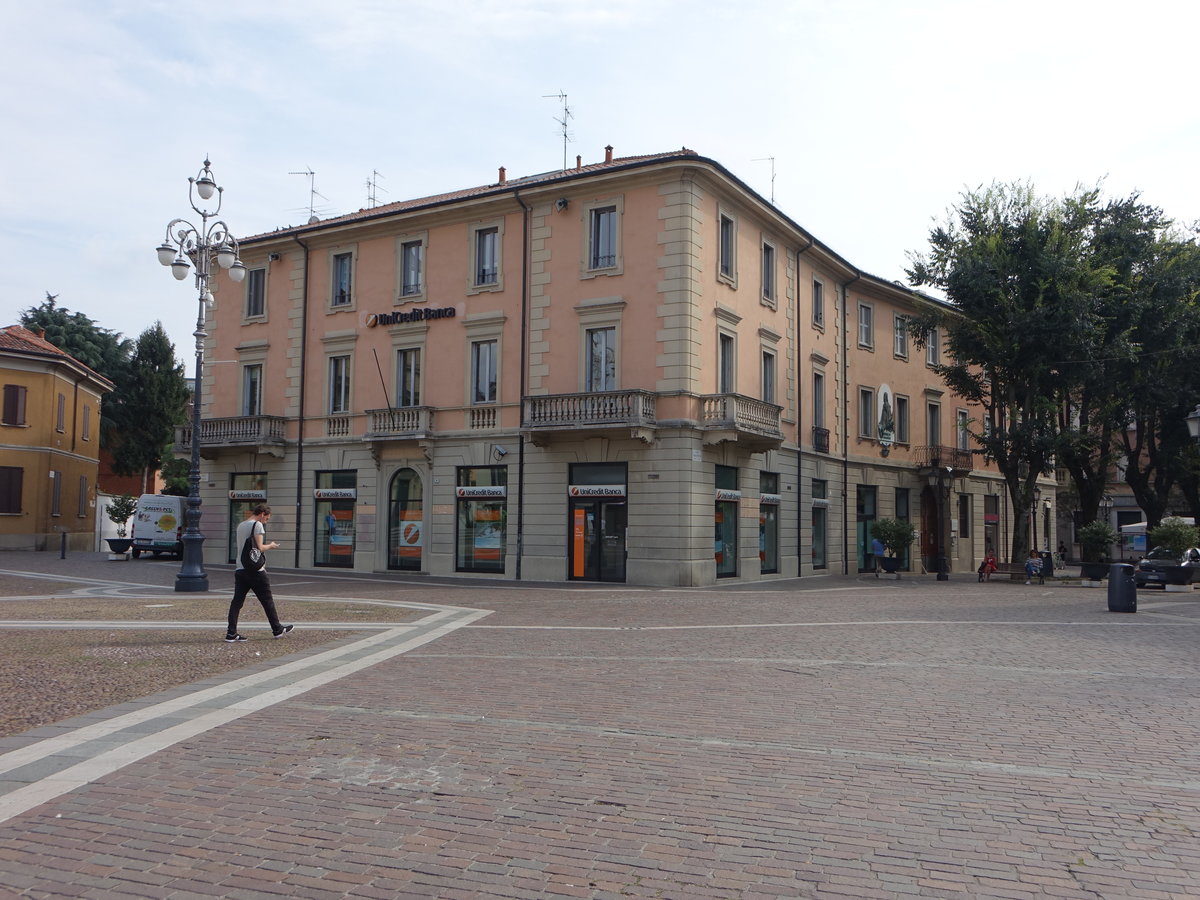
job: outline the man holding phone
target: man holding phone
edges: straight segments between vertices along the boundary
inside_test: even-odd
[[[281,625],[275,608],[270,583],[265,570],[265,552],[280,546],[277,542],[265,542],[265,525],[271,517],[270,506],[258,503],[253,509],[250,517],[238,525],[236,532],[237,560],[234,576],[235,588],[228,614],[227,632],[224,638],[225,642],[241,642],[247,639],[238,633],[238,619],[247,594],[252,591],[264,609],[274,637],[282,637],[294,630],[294,625]],[[244,561],[246,554],[241,551],[248,541],[263,557],[263,562],[257,570],[248,569]]]

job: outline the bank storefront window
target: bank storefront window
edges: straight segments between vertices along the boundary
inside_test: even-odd
[[[738,518],[741,495],[737,488],[738,469],[734,467],[716,465],[715,482],[716,491],[714,517],[714,554],[716,565],[717,577],[732,577],[737,575],[738,537]]]
[[[321,566],[353,568],[354,562],[355,540],[355,515],[357,474],[355,470],[323,471],[316,473],[316,487],[314,491],[315,513],[314,565]]]
[[[761,574],[774,574],[779,572],[779,509],[782,497],[779,493],[779,477],[777,473],[762,472],[760,476],[759,543]]]
[[[236,546],[236,527],[247,518],[255,506],[261,503],[267,503],[267,473],[255,473],[233,473],[230,477],[228,529],[227,540],[227,562],[235,563],[241,548]],[[277,521],[274,526],[278,528]]]
[[[410,467],[398,471],[391,479],[389,495],[389,536],[388,569],[418,571],[422,568],[422,555],[423,493],[420,475]]]
[[[505,563],[507,500],[507,468],[502,466],[492,467],[458,467],[456,483],[456,571],[503,572]]]

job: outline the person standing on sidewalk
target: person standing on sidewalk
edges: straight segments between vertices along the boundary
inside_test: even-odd
[[[269,505],[259,504],[253,508],[251,516],[237,526],[236,533],[237,560],[234,574],[235,582],[234,594],[229,608],[227,630],[224,640],[228,642],[239,642],[247,640],[238,633],[238,619],[248,592],[253,591],[263,608],[275,638],[283,637],[294,629],[293,625],[284,626],[280,622],[275,608],[270,583],[264,566],[256,571],[249,571],[244,567],[241,549],[248,540],[265,556],[265,552],[280,546],[277,542],[265,542],[265,523],[270,520],[271,512]]]

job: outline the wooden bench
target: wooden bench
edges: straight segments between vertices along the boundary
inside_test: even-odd
[[[996,570],[992,575],[993,579],[999,578],[1002,581],[1006,575],[1008,581],[1019,581],[1023,582],[1029,580],[1026,575],[1023,563],[1012,563],[998,562]],[[1039,584],[1044,584],[1044,577],[1040,576],[1036,576]]]

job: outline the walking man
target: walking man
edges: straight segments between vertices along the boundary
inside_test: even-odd
[[[265,542],[265,523],[270,520],[271,512],[269,505],[259,504],[253,508],[251,516],[237,526],[236,533],[237,561],[235,571],[235,588],[228,615],[228,626],[224,641],[229,642],[239,642],[247,640],[238,633],[238,618],[248,592],[253,591],[263,608],[275,638],[279,638],[291,632],[295,626],[281,624],[276,611],[269,580],[265,570],[265,562],[257,571],[245,568],[243,548],[248,540],[261,553],[279,547],[277,542]]]

